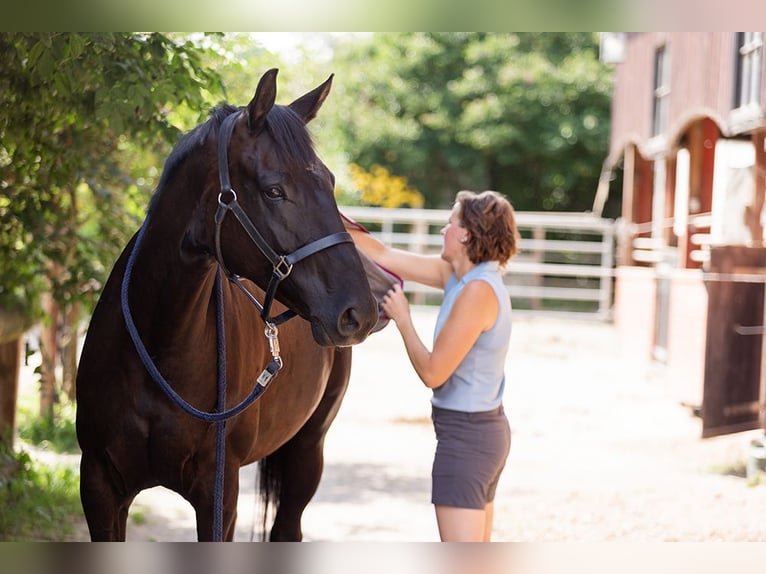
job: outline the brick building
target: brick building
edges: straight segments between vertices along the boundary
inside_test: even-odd
[[[764,32],[645,32],[602,35],[602,59],[614,65],[614,90],[610,147],[603,180],[593,209],[600,211],[608,195],[621,196],[621,225],[615,286],[615,320],[623,343],[641,355],[666,363],[673,392],[678,399],[700,409],[705,437],[763,426],[764,380],[766,369],[762,369],[766,254],[764,242],[766,175],[766,82],[764,78]]]

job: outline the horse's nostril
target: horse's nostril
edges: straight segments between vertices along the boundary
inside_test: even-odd
[[[372,305],[368,313],[365,307],[361,307],[350,306],[341,314],[338,323],[338,334],[352,344],[363,341],[373,330],[379,322],[379,315],[377,312],[377,305],[373,298],[370,301]]]
[[[360,328],[360,322],[358,316],[358,311],[353,307],[348,307],[341,315],[339,323],[339,331],[342,336],[351,336],[356,334]]]

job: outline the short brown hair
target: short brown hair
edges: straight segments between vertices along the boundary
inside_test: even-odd
[[[520,236],[517,228],[514,209],[508,199],[503,195],[495,191],[488,190],[479,193],[465,190],[457,192],[456,202],[459,206],[458,210],[462,227],[468,231],[469,237],[466,247],[469,259],[476,264],[488,261],[499,261],[503,267],[511,257],[517,253]]]

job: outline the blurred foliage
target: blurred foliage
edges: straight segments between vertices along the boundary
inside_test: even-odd
[[[360,203],[364,205],[384,207],[388,208],[407,207],[419,208],[423,206],[424,198],[417,190],[410,188],[405,177],[391,175],[387,169],[376,164],[371,167],[370,171],[366,171],[356,164],[350,164],[349,169],[351,180],[359,196]]]
[[[29,315],[39,314],[39,294],[49,290],[62,306],[77,299],[91,306],[113,262],[142,218],[149,195],[160,173],[155,163],[184,129],[196,122],[223,89],[218,76],[209,65],[211,54],[188,40],[158,33],[4,33],[0,33],[0,90],[4,95],[0,110],[0,276],[0,306],[22,306]]]
[[[26,451],[14,452],[0,442],[0,468],[15,468],[14,472],[0,479],[0,506],[3,510],[0,514],[0,539],[7,542],[18,541],[58,541],[65,540],[74,533],[73,521],[83,515],[79,494],[79,479],[77,474],[72,468],[64,466],[49,467],[34,461]]]
[[[449,208],[458,189],[495,189],[508,195],[518,210],[583,210],[590,209],[608,144],[611,88],[610,68],[599,62],[597,33],[471,33],[377,33],[366,39],[337,46],[334,62],[337,73],[334,126],[350,161],[367,169],[376,164],[404,177],[424,195],[427,208]]]
[[[80,450],[76,435],[75,420],[75,404],[63,396],[54,406],[55,413],[53,417],[40,417],[30,409],[21,407],[18,410],[17,434],[25,442],[52,452],[60,453],[77,454]]]

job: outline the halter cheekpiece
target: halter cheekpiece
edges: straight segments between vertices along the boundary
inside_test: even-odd
[[[354,242],[348,232],[334,233],[314,241],[286,255],[277,254],[259,232],[239,203],[236,192],[231,185],[228,164],[228,146],[237,120],[242,112],[234,112],[225,118],[221,125],[218,138],[218,154],[220,189],[218,200],[218,206],[215,217],[215,239],[217,260],[229,280],[237,286],[256,306],[267,324],[278,325],[297,314],[292,310],[287,310],[276,317],[270,317],[271,306],[280,283],[290,275],[294,264],[324,249],[341,243]],[[235,216],[252,241],[272,265],[272,273],[263,304],[259,303],[255,298],[242,284],[237,276],[229,271],[225,265],[221,247],[221,228],[225,215],[230,212]]]

